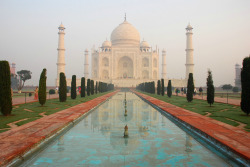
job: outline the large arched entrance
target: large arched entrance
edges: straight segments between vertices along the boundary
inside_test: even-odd
[[[126,56],[122,57],[118,62],[118,78],[120,79],[133,78],[133,61],[131,60],[132,59]]]

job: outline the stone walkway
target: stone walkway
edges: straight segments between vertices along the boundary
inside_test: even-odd
[[[203,132],[207,135],[213,138],[219,142],[226,146],[233,152],[247,160],[249,163],[250,159],[250,133],[248,132],[232,126],[207,117],[187,110],[173,105],[154,98],[138,92],[134,91],[137,94],[146,100],[153,104],[157,106],[166,112],[170,114],[176,118],[181,121],[189,124],[190,125],[195,129],[195,128]]]
[[[8,131],[4,132],[0,134],[0,167],[5,165],[14,159],[18,157],[23,157],[21,156],[32,148],[36,147],[37,143],[41,142],[46,138],[54,134],[63,128],[67,125],[86,113],[99,104],[103,102],[113,95],[117,93],[117,91],[115,91],[81,104],[72,107],[42,118],[26,124],[12,129]]]
[[[227,103],[227,98],[225,98],[215,97],[214,100],[216,102],[222,103],[226,103],[234,105],[240,106],[240,104],[241,100],[237,99],[234,99],[228,98],[228,102]],[[207,97],[205,96],[196,95],[192,97],[195,99],[207,100]],[[184,94],[182,95],[180,92],[178,95],[178,96],[185,97],[187,96]],[[175,95],[177,94],[173,93],[174,96],[177,96]]]

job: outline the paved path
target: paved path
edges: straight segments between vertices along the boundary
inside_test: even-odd
[[[4,166],[13,159],[18,157],[22,159],[22,155],[26,152],[32,148],[36,147],[36,144],[41,142],[46,138],[54,134],[70,123],[89,111],[94,107],[108,99],[110,97],[117,93],[117,91],[115,91],[81,104],[75,106],[58,112],[42,118],[26,124],[12,129],[8,131],[4,132],[0,134],[0,166]]]
[[[237,99],[234,99],[228,98],[228,102],[227,103],[227,98],[225,98],[215,97],[214,100],[216,102],[222,103],[226,103],[234,105],[240,106],[240,104],[241,100]],[[192,97],[195,99],[198,99],[207,100],[207,97],[205,96],[196,95]],[[186,97],[186,96],[184,93],[183,96],[180,92],[178,95],[179,96]],[[176,95],[175,92],[173,95],[177,96]]]
[[[226,146],[233,152],[244,158],[249,162],[250,160],[250,133],[248,132],[232,126],[207,117],[187,110],[173,105],[157,99],[141,93],[134,91],[137,94],[146,100],[162,109],[163,110],[168,113],[182,121],[188,123],[192,127],[201,131],[215,139],[219,142]]]
[[[34,96],[29,97],[27,92],[26,100],[25,101],[25,97],[20,97],[12,98],[12,105],[17,105],[27,103],[36,102],[39,100],[34,100]],[[47,93],[47,99],[52,99],[59,98],[59,94],[55,94],[49,95]],[[70,96],[70,93],[68,93],[67,96]]]

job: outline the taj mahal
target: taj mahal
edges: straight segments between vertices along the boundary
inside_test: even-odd
[[[139,31],[131,24],[127,21],[125,16],[125,20],[112,31],[110,39],[103,42],[101,47],[97,49],[93,48],[90,53],[91,57],[91,70],[89,74],[89,52],[86,48],[84,56],[85,61],[83,77],[92,79],[96,81],[100,81],[113,84],[117,87],[134,87],[143,82],[147,82],[156,81],[162,78],[167,82],[170,78],[167,78],[166,49],[163,49],[160,58],[160,52],[158,48],[152,48],[147,41],[141,40]],[[193,73],[194,63],[193,64],[192,28],[190,24],[186,28],[186,34],[187,38],[186,45],[186,72],[185,79],[171,79],[173,87],[186,87],[189,73]],[[59,76],[61,72],[65,72],[65,53],[64,42],[65,28],[62,24],[58,27],[59,31],[58,53],[57,70],[56,86],[59,86]],[[67,85],[70,86],[71,82],[70,77],[67,81]],[[80,86],[80,77],[77,80],[77,86]],[[161,58],[161,65],[159,62]]]

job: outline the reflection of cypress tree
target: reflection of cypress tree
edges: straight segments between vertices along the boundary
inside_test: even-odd
[[[0,61],[0,107],[1,111],[4,116],[10,115],[12,110],[12,104],[11,87],[11,80],[10,69],[9,62],[7,61]]]
[[[164,79],[161,79],[161,93],[163,97],[165,93],[165,90]]]
[[[190,102],[193,100],[194,86],[193,78],[193,74],[191,73],[189,73],[188,83],[187,88],[187,101]]]
[[[168,81],[167,93],[168,97],[171,97],[172,95],[172,89],[171,80]]]
[[[72,76],[71,87],[71,99],[76,99],[76,75],[74,75]]]
[[[87,95],[90,96],[90,79],[88,79],[87,82]]]
[[[60,73],[60,77],[59,92],[59,98],[60,102],[65,102],[67,98],[67,87],[66,78],[63,72]]]
[[[243,66],[241,72],[241,83],[242,87],[241,102],[241,108],[243,112],[245,112],[248,116],[250,112],[250,102],[249,104],[250,100],[250,57],[245,57],[247,58],[244,58],[243,62]]]
[[[94,82],[95,81],[91,80],[91,95],[95,94],[94,93]]]
[[[43,69],[43,70],[40,77],[39,84],[38,94],[39,102],[42,106],[46,103],[46,78],[47,80],[46,73],[46,69]]]
[[[81,79],[81,97],[85,97],[85,78],[83,76]]]

